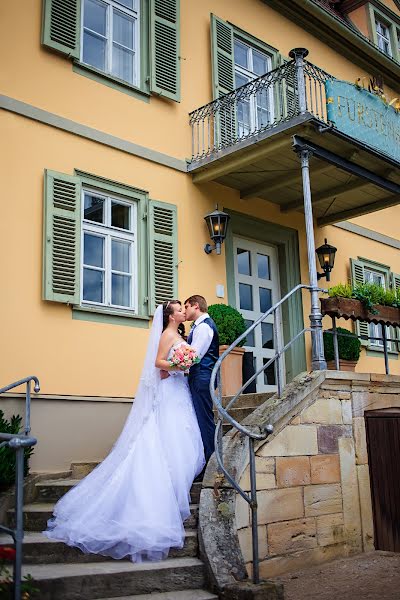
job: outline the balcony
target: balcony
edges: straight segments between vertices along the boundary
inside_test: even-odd
[[[341,82],[305,59],[306,51],[300,57],[292,50],[293,60],[204,106],[190,112],[190,123],[192,130],[192,156],[188,169],[196,183],[213,181],[238,190],[242,199],[262,198],[279,205],[282,212],[303,211],[303,191],[299,155],[304,149],[309,151],[313,215],[319,225],[331,224],[398,204],[400,200],[400,114],[376,96],[349,83]]]

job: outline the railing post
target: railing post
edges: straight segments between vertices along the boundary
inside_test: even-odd
[[[23,528],[23,496],[24,474],[24,447],[21,446],[16,448],[16,464],[15,487],[15,531],[14,535],[16,556],[15,555],[14,570],[14,600],[21,600],[21,581],[22,559],[22,544],[24,535]]]
[[[304,61],[305,57],[309,54],[308,50],[304,48],[294,48],[289,52],[289,56],[295,60],[296,73],[297,79],[298,94],[299,110],[300,114],[304,114],[307,110],[307,102],[305,82],[304,69]]]
[[[259,584],[259,561],[258,538],[257,495],[256,482],[255,452],[254,451],[254,440],[249,436],[249,459],[250,475],[251,497],[251,501],[250,505],[252,513],[252,542],[253,564],[253,584]]]
[[[387,345],[387,340],[386,325],[383,323],[381,323],[381,327],[383,344],[384,355],[385,367],[385,373],[389,375],[389,361]]]
[[[336,322],[336,318],[334,315],[332,318],[333,340],[334,355],[335,365],[335,369],[338,370],[340,369],[339,357],[338,342],[338,338]]]

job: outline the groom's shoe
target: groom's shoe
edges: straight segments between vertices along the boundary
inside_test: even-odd
[[[202,482],[204,477],[205,471],[206,468],[204,466],[204,469],[198,474],[194,480],[194,483],[201,482]]]

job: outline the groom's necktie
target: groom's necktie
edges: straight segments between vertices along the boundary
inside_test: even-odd
[[[192,327],[190,333],[189,331],[189,335],[187,341],[189,345],[192,343],[194,329],[196,328],[196,325],[192,325],[194,326]]]

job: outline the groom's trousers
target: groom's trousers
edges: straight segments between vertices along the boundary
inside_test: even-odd
[[[211,375],[211,371],[206,370],[204,371],[198,371],[192,377],[189,373],[189,384],[193,402],[203,442],[206,462],[209,460],[214,451],[214,441],[215,427],[213,405],[209,389]]]

